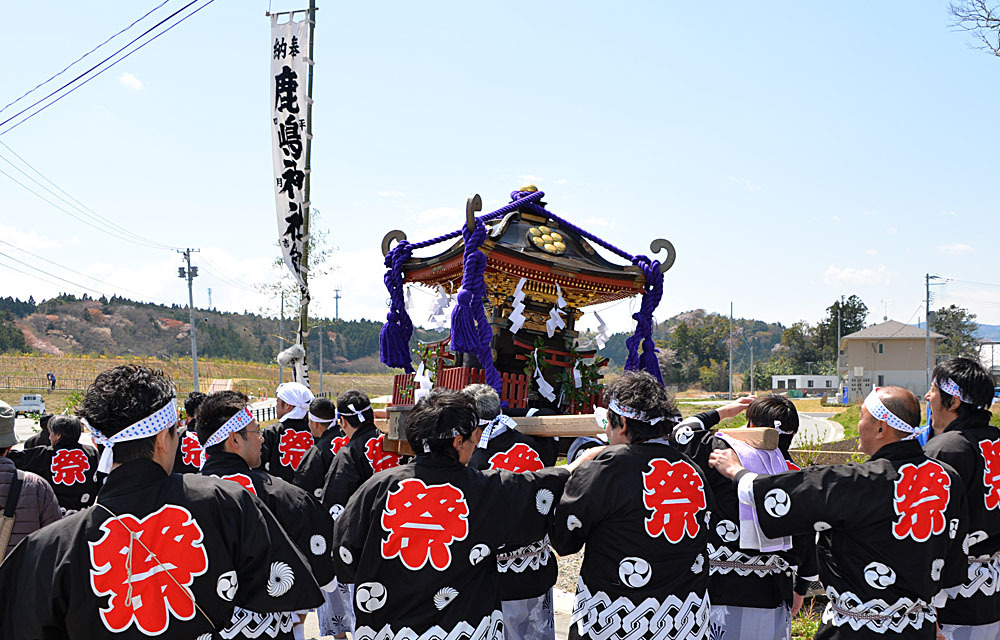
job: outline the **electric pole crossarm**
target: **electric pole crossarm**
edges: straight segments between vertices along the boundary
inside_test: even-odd
[[[187,284],[189,297],[189,311],[193,380],[193,391],[200,391],[200,386],[197,353],[196,322],[193,301],[193,280],[198,274],[198,267],[191,267],[191,253],[195,253],[200,251],[200,249],[192,248],[187,248],[183,250],[176,250],[183,255],[187,266],[186,269],[182,267],[178,269],[178,273],[179,277],[187,280]]]

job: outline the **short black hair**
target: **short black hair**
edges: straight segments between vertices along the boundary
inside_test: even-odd
[[[311,402],[309,408],[309,413],[324,420],[333,420],[337,418],[337,408],[334,402],[327,398],[322,397],[318,397]]]
[[[78,442],[81,434],[82,427],[77,417],[66,415],[56,415],[48,422],[50,434],[61,436],[60,444],[74,444]]]
[[[53,414],[49,413],[43,413],[39,418],[39,425],[42,430],[47,431],[49,422],[53,418]]]
[[[184,401],[184,408],[188,419],[194,418],[197,413],[200,406],[207,397],[207,394],[199,391],[191,391]]]
[[[940,389],[939,380],[950,379],[956,383],[970,403],[959,401],[956,412],[960,418],[976,412],[979,407],[989,407],[993,397],[995,385],[992,377],[982,364],[969,358],[958,357],[939,364],[933,370],[932,380],[937,384],[944,405],[951,408],[955,397]]]
[[[905,388],[895,386],[879,388],[881,391],[890,392],[885,395],[879,395],[879,399],[885,407],[888,410],[909,425],[913,427],[919,427],[921,419],[921,410],[919,400],[915,394]]]
[[[169,377],[161,370],[134,364],[118,366],[100,373],[89,387],[76,413],[105,437],[110,437],[175,401],[175,388]],[[113,448],[114,462],[120,464],[139,459],[151,459],[155,450],[155,435],[146,438],[118,443]],[[175,430],[176,424],[169,428]]]
[[[236,391],[224,390],[208,395],[201,404],[198,410],[197,431],[199,442],[204,443],[233,416],[245,407],[249,400],[245,394]],[[211,455],[224,452],[224,441],[205,448],[206,455]],[[246,435],[245,428],[235,432],[245,439]]]
[[[779,446],[786,448],[790,445],[791,439],[798,430],[800,423],[797,410],[793,403],[785,396],[774,394],[769,394],[754,400],[746,409],[747,422],[755,427],[765,427],[776,428],[783,432],[792,432],[779,434]],[[780,426],[775,425],[780,422]]]
[[[339,394],[337,401],[337,408],[342,417],[345,418],[352,427],[357,428],[365,424],[374,425],[374,413],[372,409],[369,397],[365,392],[355,389],[351,389]],[[364,407],[368,407],[361,414],[364,418],[363,422],[360,415],[348,415]],[[354,411],[348,406],[353,405]]]
[[[666,419],[653,424],[617,414],[614,410],[608,412],[609,425],[620,430],[623,418],[629,432],[629,442],[638,443],[661,437],[668,437],[681,417],[679,411],[663,386],[650,373],[643,371],[627,371],[621,376],[606,384],[604,391],[606,402],[613,400],[621,405],[642,413],[651,419],[662,417]]]
[[[417,456],[426,455],[446,457],[458,461],[458,454],[453,445],[454,435],[461,435],[464,441],[468,441],[478,427],[478,415],[475,403],[467,394],[457,391],[435,389],[419,401],[406,416],[404,427],[408,443]]]

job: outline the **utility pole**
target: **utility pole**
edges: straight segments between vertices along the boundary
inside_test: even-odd
[[[323,394],[323,343],[325,331],[324,325],[321,322],[319,326],[320,331],[319,354],[319,359],[318,363],[320,384],[320,394]]]
[[[212,307],[212,287],[208,287],[208,308],[211,309]]]
[[[187,267],[178,267],[178,276],[183,279],[187,279],[187,284],[189,296],[189,303],[191,348],[193,371],[193,391],[200,391],[197,354],[196,325],[193,301],[193,280],[198,274],[198,267],[191,267],[191,253],[201,251],[198,249],[187,248],[183,250],[178,249],[177,252],[183,254]]]
[[[925,289],[926,293],[925,298],[926,304],[925,327],[925,361],[926,367],[925,376],[926,387],[930,389],[930,378],[932,365],[930,351],[930,329],[931,315],[930,306],[931,296],[930,292],[931,280],[936,279],[940,279],[940,277],[935,275],[925,274]],[[944,283],[934,283],[938,285]]]
[[[750,345],[750,395],[753,396],[755,390],[754,381],[755,383],[754,376],[755,373],[754,368],[754,342],[751,338]]]
[[[731,301],[730,327],[729,328],[729,390],[728,399],[732,402],[733,396],[733,304]]]
[[[339,320],[339,301],[341,298],[340,294],[341,290],[338,286],[335,290],[335,296],[334,294],[335,303],[335,319]]]
[[[280,312],[279,319],[279,353],[284,350],[284,290],[281,294]],[[283,381],[283,366],[279,360],[279,379],[278,384],[280,385]]]

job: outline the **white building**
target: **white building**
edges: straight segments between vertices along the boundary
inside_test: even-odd
[[[772,391],[777,392],[785,392],[789,390],[800,390],[806,393],[814,392],[819,393],[826,393],[837,390],[838,386],[838,377],[830,375],[776,375],[772,377]]]

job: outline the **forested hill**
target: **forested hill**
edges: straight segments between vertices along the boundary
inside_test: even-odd
[[[26,302],[11,298],[0,298],[0,352],[33,351],[56,354],[140,355],[170,358],[190,355],[189,311],[184,307],[143,303],[117,297],[96,299],[64,295],[35,304],[32,298]],[[248,312],[232,313],[196,308],[198,350],[201,357],[272,363],[278,350],[279,319]],[[347,321],[324,319],[325,332],[314,328],[310,336],[310,360],[318,358],[321,332],[325,371],[373,372],[383,370],[378,357],[381,322],[366,320]],[[295,339],[296,318],[286,318],[284,326],[285,346]],[[418,329],[414,333],[413,342],[439,339],[444,333]]]

